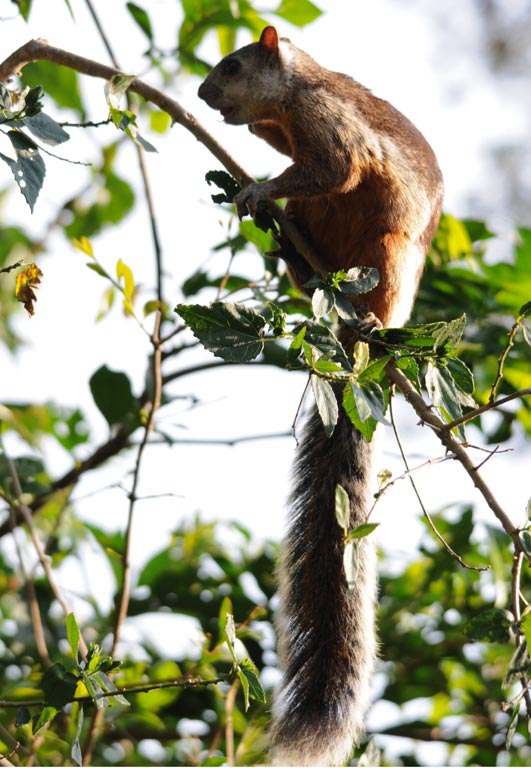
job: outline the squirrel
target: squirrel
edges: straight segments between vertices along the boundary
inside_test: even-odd
[[[247,185],[234,198],[239,217],[255,213],[259,201],[287,198],[286,211],[310,242],[316,263],[309,264],[312,272],[327,273],[356,266],[377,267],[380,278],[377,287],[353,301],[366,307],[382,326],[400,326],[408,319],[428,251],[440,217],[443,189],[442,176],[433,150],[415,126],[396,109],[347,75],[327,70],[268,25],[259,40],[224,57],[202,83],[197,94],[230,125],[248,124],[251,131],[294,162],[277,177]],[[375,547],[370,536],[359,541],[359,564],[354,587],[350,590],[343,569],[343,533],[335,518],[335,490],[338,483],[348,492],[352,529],[366,521],[370,496],[371,447],[351,423],[341,406],[337,425],[329,438],[314,405],[297,450],[289,506],[288,530],[281,551],[279,570],[280,605],[277,626],[281,681],[273,699],[270,761],[277,765],[345,765],[361,733],[370,698],[370,684],[376,656],[375,615],[377,584]],[[352,346],[353,331],[343,324],[339,336]]]

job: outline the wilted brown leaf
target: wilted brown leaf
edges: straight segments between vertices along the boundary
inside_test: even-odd
[[[17,275],[15,291],[16,297],[24,306],[29,315],[31,316],[35,313],[34,303],[37,299],[35,291],[41,282],[42,272],[36,264],[32,263],[31,265]]]

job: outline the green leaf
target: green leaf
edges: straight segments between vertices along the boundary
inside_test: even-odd
[[[235,651],[236,633],[234,619],[232,614],[227,614],[226,617],[225,628],[224,632],[227,645],[234,664],[236,667],[238,663]]]
[[[333,291],[327,288],[316,288],[312,296],[312,308],[314,316],[318,319],[327,315],[334,307],[334,296]]]
[[[466,327],[466,315],[462,314],[460,317],[453,320],[443,326],[439,331],[434,334],[434,351],[437,351],[440,347],[444,349],[447,345],[446,344],[449,340],[455,348],[460,342]]]
[[[319,353],[328,359],[337,362],[344,369],[350,371],[351,366],[346,353],[341,343],[332,331],[327,327],[311,321],[308,321],[303,324],[296,326],[293,332],[297,335],[300,331],[302,326],[306,328],[304,339],[306,343],[317,349]]]
[[[351,421],[367,440],[371,440],[379,420],[386,424],[385,413],[386,407],[385,396],[381,386],[376,382],[370,381],[361,385],[352,378],[345,387],[343,394],[343,406]]]
[[[111,77],[109,81],[106,82],[104,88],[106,100],[111,108],[116,110],[120,110],[121,99],[127,91],[132,82],[136,79],[136,75],[127,75],[119,74]]]
[[[218,301],[207,306],[199,305],[177,305],[176,310],[202,344],[215,355],[229,362],[246,362],[255,358],[262,352],[264,331],[266,320],[254,310],[244,305]]]
[[[69,68],[45,61],[31,62],[23,67],[23,81],[25,85],[35,86],[40,85],[48,97],[53,99],[59,108],[67,108],[76,112],[83,121],[86,115],[81,96],[77,72]]]
[[[531,648],[531,608],[526,608],[521,617],[520,624],[522,630],[525,636],[528,649]]]
[[[312,373],[311,378],[311,382],[317,406],[327,437],[332,436],[338,417],[338,405],[334,390],[330,383],[324,379]]]
[[[372,533],[379,525],[379,523],[364,523],[357,526],[356,528],[349,532],[348,539],[361,539],[366,537]]]
[[[347,271],[347,278],[342,280],[339,285],[339,291],[348,295],[358,295],[368,292],[374,288],[379,282],[380,277],[379,272],[376,268],[370,267],[354,267]]]
[[[425,377],[426,385],[429,395],[434,405],[442,410],[445,415],[452,421],[459,418],[462,414],[459,393],[452,376],[446,366],[438,366],[429,361]]]
[[[93,398],[98,408],[108,422],[110,426],[124,422],[130,417],[136,415],[137,403],[133,395],[130,381],[125,373],[114,371],[103,365],[91,377],[89,383]]]
[[[343,568],[349,591],[353,590],[355,586],[359,568],[359,559],[358,542],[351,539],[345,543],[343,558]]]
[[[511,748],[513,740],[518,724],[518,719],[520,708],[520,701],[515,706],[513,710],[509,724],[507,730],[505,745],[505,749],[509,752]]]
[[[77,663],[80,638],[80,631],[76,621],[74,613],[70,613],[66,618],[66,629],[67,637],[73,656]]]
[[[514,652],[509,664],[504,678],[502,682],[502,689],[506,690],[521,680],[522,675],[527,675],[531,661],[528,650],[527,643],[521,643]]]
[[[31,714],[28,708],[23,706],[17,707],[16,713],[15,726],[20,727],[27,724],[31,721]]]
[[[132,2],[128,2],[126,5],[127,9],[136,23],[144,33],[150,42],[153,42],[153,31],[150,19],[147,13],[144,9]]]
[[[447,255],[451,260],[457,260],[472,252],[472,244],[470,236],[463,222],[448,214],[443,214],[440,220],[438,229],[434,239],[433,246],[439,251]]]
[[[356,341],[354,348],[354,359],[353,372],[357,377],[364,371],[369,363],[370,355],[369,345],[365,342],[360,341]]]
[[[62,664],[56,663],[45,672],[42,677],[41,684],[46,704],[51,706],[57,710],[62,709],[65,705],[73,700],[78,681],[78,678],[70,672],[68,672]]]
[[[260,682],[259,673],[254,663],[248,658],[244,658],[239,665],[238,675],[244,692],[245,712],[249,707],[249,699],[251,698],[261,703],[266,703],[266,697],[265,692]]]
[[[476,408],[476,403],[471,395],[474,391],[474,380],[472,372],[463,361],[456,357],[451,357],[447,359],[447,368],[451,375],[458,392],[459,401],[463,406],[467,406],[472,408]]]
[[[20,131],[8,131],[7,135],[10,140],[16,155],[16,161],[0,152],[0,158],[6,162],[10,168],[22,194],[29,206],[32,212],[43,183],[46,171],[44,161],[39,153],[37,145],[33,141]]]
[[[12,0],[18,7],[20,13],[26,22],[27,21],[30,13],[32,4],[32,0]]]
[[[226,203],[232,203],[235,195],[240,191],[241,187],[233,177],[225,171],[221,170],[213,170],[206,173],[205,178],[209,185],[214,184],[223,190],[223,194],[212,195],[213,202],[217,204]]]
[[[32,726],[33,734],[35,734],[43,727],[54,719],[57,714],[59,710],[53,706],[44,706],[40,713],[38,717],[33,718]]]
[[[73,719],[75,726],[75,735],[71,747],[71,759],[76,765],[81,766],[82,764],[82,752],[80,744],[80,740],[82,731],[84,715],[82,706],[78,705],[78,709],[76,715]]]
[[[510,622],[505,611],[501,609],[493,609],[484,611],[470,620],[464,628],[464,633],[468,640],[493,642],[500,643],[508,643],[510,639]]]
[[[531,531],[525,530],[520,531],[519,536],[520,541],[523,549],[528,558],[531,558]]]
[[[68,141],[70,138],[69,134],[53,119],[43,112],[40,112],[34,115],[23,119],[23,123],[30,131],[34,136],[48,144],[54,146]]]
[[[347,533],[350,526],[350,501],[346,490],[338,483],[335,488],[335,513],[336,519],[340,527]]]
[[[274,12],[274,14],[284,19],[295,26],[302,27],[316,20],[323,12],[309,0],[282,0],[279,6]]]

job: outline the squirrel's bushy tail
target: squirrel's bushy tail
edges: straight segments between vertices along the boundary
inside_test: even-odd
[[[339,419],[332,437],[327,439],[320,417],[314,407],[305,427],[294,468],[293,488],[290,500],[288,531],[279,568],[281,605],[277,622],[280,666],[283,677],[274,699],[273,712],[271,761],[277,765],[345,765],[363,725],[363,718],[369,702],[369,688],[376,652],[374,621],[376,582],[375,548],[371,536],[359,541],[359,564],[354,589],[349,591],[343,569],[344,535],[335,518],[335,490],[338,483],[347,491],[350,500],[352,529],[366,520],[371,458],[371,447],[353,426],[340,405]]]

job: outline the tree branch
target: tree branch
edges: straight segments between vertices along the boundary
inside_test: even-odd
[[[192,113],[184,109],[178,102],[139,78],[135,78],[128,89],[157,106],[188,131],[215,156],[243,187],[255,181],[197,120]],[[58,48],[51,45],[45,40],[38,38],[28,42],[15,51],[0,64],[0,80],[21,72],[25,65],[34,61],[45,60],[74,70],[89,76],[109,80],[115,76],[124,74],[121,70]],[[305,272],[311,267],[312,272],[321,271],[320,260],[314,250],[295,225],[278,205],[269,201],[265,208],[279,225],[286,238],[293,244],[295,252],[288,248],[282,255],[298,275]]]
[[[519,530],[512,522],[507,514],[499,504],[488,486],[479,473],[477,468],[461,443],[449,432],[448,427],[434,412],[432,407],[428,405],[403,373],[398,368],[392,360],[385,368],[390,380],[402,392],[421,420],[433,430],[447,450],[455,456],[472,480],[474,485],[482,495],[488,505],[502,525],[507,534],[511,537],[516,552],[522,552],[522,547],[519,536]]]

